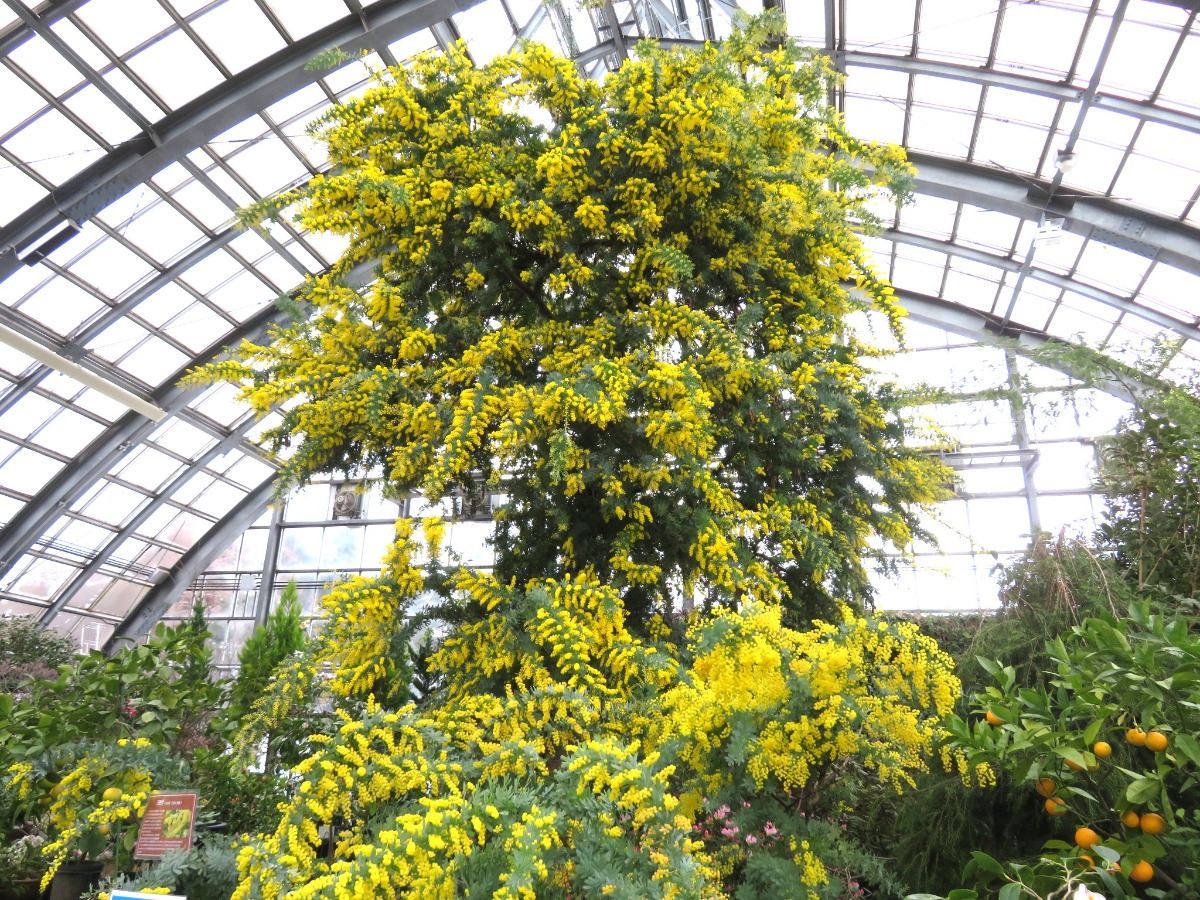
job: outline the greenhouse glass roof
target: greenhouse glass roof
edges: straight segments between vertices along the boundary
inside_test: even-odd
[[[616,67],[642,37],[684,45],[727,35],[737,5],[721,0],[645,0],[581,4],[565,0],[56,0],[0,4],[0,460],[0,612],[36,616],[92,645],[138,633],[197,594],[207,596],[232,646],[264,611],[281,578],[299,577],[312,591],[340,572],[372,570],[395,515],[416,510],[369,493],[348,519],[338,514],[339,484],[313,485],[274,513],[267,510],[276,465],[254,442],[263,428],[226,388],[177,388],[181,372],[285,316],[275,301],[337,258],[338,241],[273,223],[264,235],[234,228],[234,210],[320,173],[326,161],[304,127],[331,104],[365,89],[372,70],[461,39],[480,63],[528,38],[549,43],[596,78]],[[942,386],[957,401],[924,409],[961,447],[947,458],[960,474],[960,495],[938,515],[942,554],[924,549],[880,595],[881,604],[938,609],[995,603],[991,566],[1024,545],[1032,531],[1086,521],[1095,511],[1088,480],[1094,439],[1110,429],[1125,404],[1024,358],[1018,350],[1056,339],[1081,342],[1125,360],[1159,352],[1165,375],[1190,378],[1200,355],[1200,47],[1195,4],[1121,0],[1017,2],[982,0],[791,0],[786,7],[791,33],[828,54],[847,79],[833,98],[857,134],[905,145],[918,169],[914,204],[878,210],[885,227],[866,242],[911,315],[907,351],[879,363],[900,379]],[[464,526],[465,541],[479,550],[482,531]]]

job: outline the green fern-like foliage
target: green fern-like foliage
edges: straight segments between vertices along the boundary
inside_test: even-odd
[[[239,657],[240,671],[232,690],[231,705],[235,716],[240,716],[249,710],[257,698],[262,695],[271,677],[281,663],[303,648],[306,640],[297,586],[293,578],[286,586],[275,609],[261,628],[256,629],[247,641]]]

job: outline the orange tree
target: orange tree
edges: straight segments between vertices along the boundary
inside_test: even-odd
[[[1003,768],[1044,797],[1046,814],[1060,817],[1062,839],[1049,840],[1040,862],[1006,867],[979,852],[967,871],[989,886],[1009,885],[1010,897],[1022,892],[1042,897],[1072,882],[1085,881],[1112,897],[1132,894],[1140,885],[1185,894],[1200,890],[1200,796],[1196,775],[1200,760],[1200,650],[1194,601],[1183,601],[1165,614],[1146,601],[1131,603],[1128,618],[1092,617],[1047,645],[1052,669],[1048,686],[1020,687],[1012,668],[982,660],[997,682],[975,697],[976,721],[951,718],[952,744],[976,762]]]
[[[402,523],[382,578],[347,583],[325,598],[323,636],[256,704],[248,723],[269,733],[329,664],[342,722],[296,769],[300,785],[277,830],[243,848],[241,897],[347,895],[384,891],[413,896],[717,896],[724,888],[803,898],[847,889],[831,872],[840,835],[823,842],[809,821],[836,809],[827,788],[861,764],[896,785],[920,767],[957,688],[946,658],[914,632],[868,622],[838,608],[868,595],[863,562],[874,539],[908,544],[918,504],[941,497],[944,470],[906,445],[896,396],[870,379],[844,317],[874,307],[897,325],[900,312],[867,263],[850,221],[869,219],[864,202],[909,177],[901,152],[855,140],[824,102],[831,71],[778,34],[779,18],[765,18],[721,44],[673,54],[642,45],[638,58],[599,84],[545,48],[531,45],[477,69],[461,50],[422,58],[318,122],[332,172],[247,214],[282,216],[350,238],[344,257],[302,291],[313,314],[196,377],[236,381],[259,412],[283,411],[267,440],[286,455],[284,485],[324,472],[379,473],[392,491],[471,500],[483,485],[508,497],[494,521],[495,569],[487,574],[441,566],[442,522]],[[390,657],[422,592],[437,593],[450,626],[432,664],[439,688],[416,704],[398,705]],[[757,672],[778,689],[746,707],[721,709],[733,680],[752,693]],[[349,270],[372,265],[378,278],[361,294],[342,283]],[[333,861],[315,853],[320,827],[339,824]],[[713,727],[699,729],[687,715],[702,705]],[[685,644],[680,614],[698,608]],[[819,613],[840,623],[799,630]],[[703,817],[726,823],[705,834]],[[756,659],[744,672],[728,660]]]

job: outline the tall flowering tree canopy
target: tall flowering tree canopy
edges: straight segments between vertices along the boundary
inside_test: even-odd
[[[844,317],[874,307],[898,325],[899,311],[869,266],[850,223],[867,220],[866,201],[909,177],[901,152],[855,140],[824,102],[832,75],[822,62],[772,35],[770,17],[702,50],[672,53],[649,47],[602,83],[584,79],[572,63],[533,45],[477,69],[461,50],[422,59],[326,116],[316,129],[329,146],[332,173],[251,213],[285,216],[350,239],[342,259],[303,291],[313,314],[197,377],[237,381],[258,411],[285,410],[269,440],[288,451],[284,480],[298,483],[317,473],[381,471],[391,488],[436,500],[489,485],[509,497],[495,519],[493,572],[420,565],[440,557],[441,523],[402,524],[382,577],[343,584],[324,599],[326,627],[311,665],[298,664],[252,716],[268,731],[328,663],[343,722],[297,770],[302,779],[278,829],[242,850],[240,896],[716,897],[741,888],[756,896],[814,897],[838,881],[826,853],[846,844],[831,815],[830,786],[852,769],[901,787],[923,765],[957,689],[947,658],[913,628],[864,621],[839,604],[865,595],[863,558],[873,541],[909,542],[916,505],[941,496],[942,469],[905,446],[895,398],[868,377]],[[413,598],[430,589],[444,596],[453,621],[432,660],[434,692],[408,706],[394,684]],[[315,852],[319,826],[338,822],[341,836],[332,862]],[[367,264],[378,278],[361,294],[344,283],[348,273]]]
[[[334,270],[306,286],[314,317],[274,333],[270,346],[244,348],[253,365],[226,363],[214,373],[250,385],[245,394],[260,412],[287,404],[285,420],[269,437],[291,451],[283,476],[296,483],[317,472],[381,469],[397,491],[422,490],[430,499],[501,477],[510,501],[497,522],[497,572],[505,581],[589,571],[618,591],[630,612],[641,615],[674,594],[724,606],[750,599],[782,602],[805,616],[867,588],[860,562],[873,535],[905,545],[915,524],[909,504],[937,498],[942,472],[902,445],[903,429],[885,391],[868,383],[842,319],[852,311],[872,305],[896,322],[901,314],[868,264],[850,223],[870,218],[863,201],[909,176],[901,152],[855,140],[824,102],[832,73],[789,43],[764,52],[758,30],[735,35],[722,46],[671,54],[648,50],[602,83],[582,78],[573,63],[535,45],[476,69],[462,51],[424,60],[327,115],[317,129],[328,145],[333,173],[271,202],[271,210],[351,240]],[[364,295],[342,284],[347,272],[367,263],[379,278]]]

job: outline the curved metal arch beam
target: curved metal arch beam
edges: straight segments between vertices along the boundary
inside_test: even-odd
[[[978,66],[971,66],[915,57],[842,50],[829,54],[839,70],[844,71],[847,66],[886,69],[912,75],[929,75],[1019,91],[1067,102],[1083,101],[1088,88],[1062,81],[1040,78]],[[1200,116],[1113,94],[1097,92],[1092,102],[1092,106],[1144,120],[1200,133]]]
[[[0,56],[8,55],[36,33],[35,28],[26,21],[19,20],[14,22],[10,29],[0,37]],[[41,11],[37,16],[37,21],[42,25],[47,26],[70,14],[85,4],[89,0],[57,0]]]
[[[909,150],[908,159],[917,166],[916,192],[999,210],[1027,220],[1038,221],[1044,213],[1066,217],[1066,229],[1150,258],[1155,258],[1200,276],[1200,229],[1172,218],[1091,193],[1066,188],[1036,176],[1007,172],[968,161]],[[921,74],[931,74],[1012,88],[1068,101],[1084,101],[1086,88],[992,70],[896,56],[840,51],[834,55],[847,63]],[[1091,105],[1200,133],[1200,117],[1097,92]],[[584,64],[616,51],[611,40],[576,56],[576,62]],[[696,41],[663,39],[657,42],[665,46],[699,47]]]
[[[959,303],[897,288],[894,295],[912,321],[940,329],[979,342],[994,345],[1024,353],[1052,346],[1070,346],[1067,342],[1041,331],[1010,322],[1005,323],[1001,317],[983,313]],[[1071,370],[1069,359],[1059,359],[1060,372],[1084,381],[1093,381],[1095,387],[1127,402],[1133,403],[1137,400],[1130,385],[1116,380],[1096,380],[1094,374]],[[1037,359],[1038,365],[1049,365],[1043,360]]]
[[[1071,291],[1096,302],[1141,318],[1157,326],[1200,342],[1200,327],[1139,304],[1128,298],[1047,270],[1031,267],[1028,272],[1028,277],[1059,288]],[[907,245],[943,253],[994,267],[1007,272],[1017,273],[1022,270],[1022,264],[1009,257],[989,253],[979,249],[894,229],[889,229],[878,234],[880,238]]]
[[[158,425],[131,411],[113,424],[76,457],[84,463],[66,467],[41,490],[0,532],[0,573],[32,547],[62,510],[77,501],[120,457],[133,444],[144,441]],[[272,325],[282,325],[290,320],[288,314],[272,306],[267,306],[178,372],[152,395],[152,399],[171,416],[188,421],[187,404],[204,388],[178,386],[178,381],[188,369],[223,357],[244,339],[257,342],[263,339]],[[373,280],[373,264],[367,263],[355,267],[345,277],[346,284],[360,288]],[[193,461],[178,478],[185,479],[204,463]],[[255,422],[251,419],[241,426],[250,429]],[[233,437],[231,433],[222,437],[222,442]]]
[[[66,339],[60,338],[39,325],[7,309],[0,309],[0,322],[23,336],[88,371],[144,399],[143,391],[121,370],[88,350],[86,344],[154,293],[179,278],[189,269],[231,242],[238,234],[237,229],[229,228],[211,237],[137,288],[127,297],[106,310],[77,334]],[[43,364],[30,368],[18,382],[18,389],[0,399],[0,414],[10,407],[52,370],[54,366]]]
[[[65,608],[89,579],[99,571],[108,559],[121,545],[124,541],[135,535],[136,530],[160,508],[200,470],[214,459],[236,447],[250,430],[258,423],[258,419],[249,415],[245,420],[232,430],[227,437],[219,441],[200,456],[195,458],[166,485],[162,487],[142,509],[101,547],[97,549],[91,561],[82,569],[76,572],[40,616],[39,621],[44,625],[49,624],[59,612]]]
[[[1200,228],[1128,204],[1085,192],[1060,188],[1051,191],[1051,182],[1045,179],[1006,172],[975,163],[910,151],[908,157],[917,168],[915,188],[918,193],[1005,213],[1026,220],[1037,222],[1045,214],[1063,218],[1066,230],[1200,275]]]
[[[66,467],[20,510],[0,533],[0,573],[28,550],[63,509],[69,507],[133,445],[146,439],[159,424],[131,411],[114,423],[75,458],[81,463]],[[194,387],[184,388],[176,384],[189,368],[220,358],[230,346],[238,343],[244,338],[254,340],[263,335],[271,324],[282,324],[288,320],[288,315],[269,305],[178,372],[149,398],[170,417],[179,416],[202,389]]]
[[[183,155],[232,126],[321,77],[323,73],[308,71],[305,64],[323,50],[338,47],[349,53],[384,46],[477,5],[482,0],[384,0],[364,10],[362,16],[349,15],[304,38],[222,83],[154,124],[156,137],[144,134],[122,144],[71,179],[0,230],[0,282],[21,266],[15,249],[35,244],[67,222],[81,223]]]
[[[163,580],[150,589],[135,605],[105,644],[104,652],[111,652],[119,640],[130,639],[135,640],[146,634],[178,598],[223,550],[255,521],[269,504],[275,485],[275,479],[272,475],[252,491],[184,554]]]

